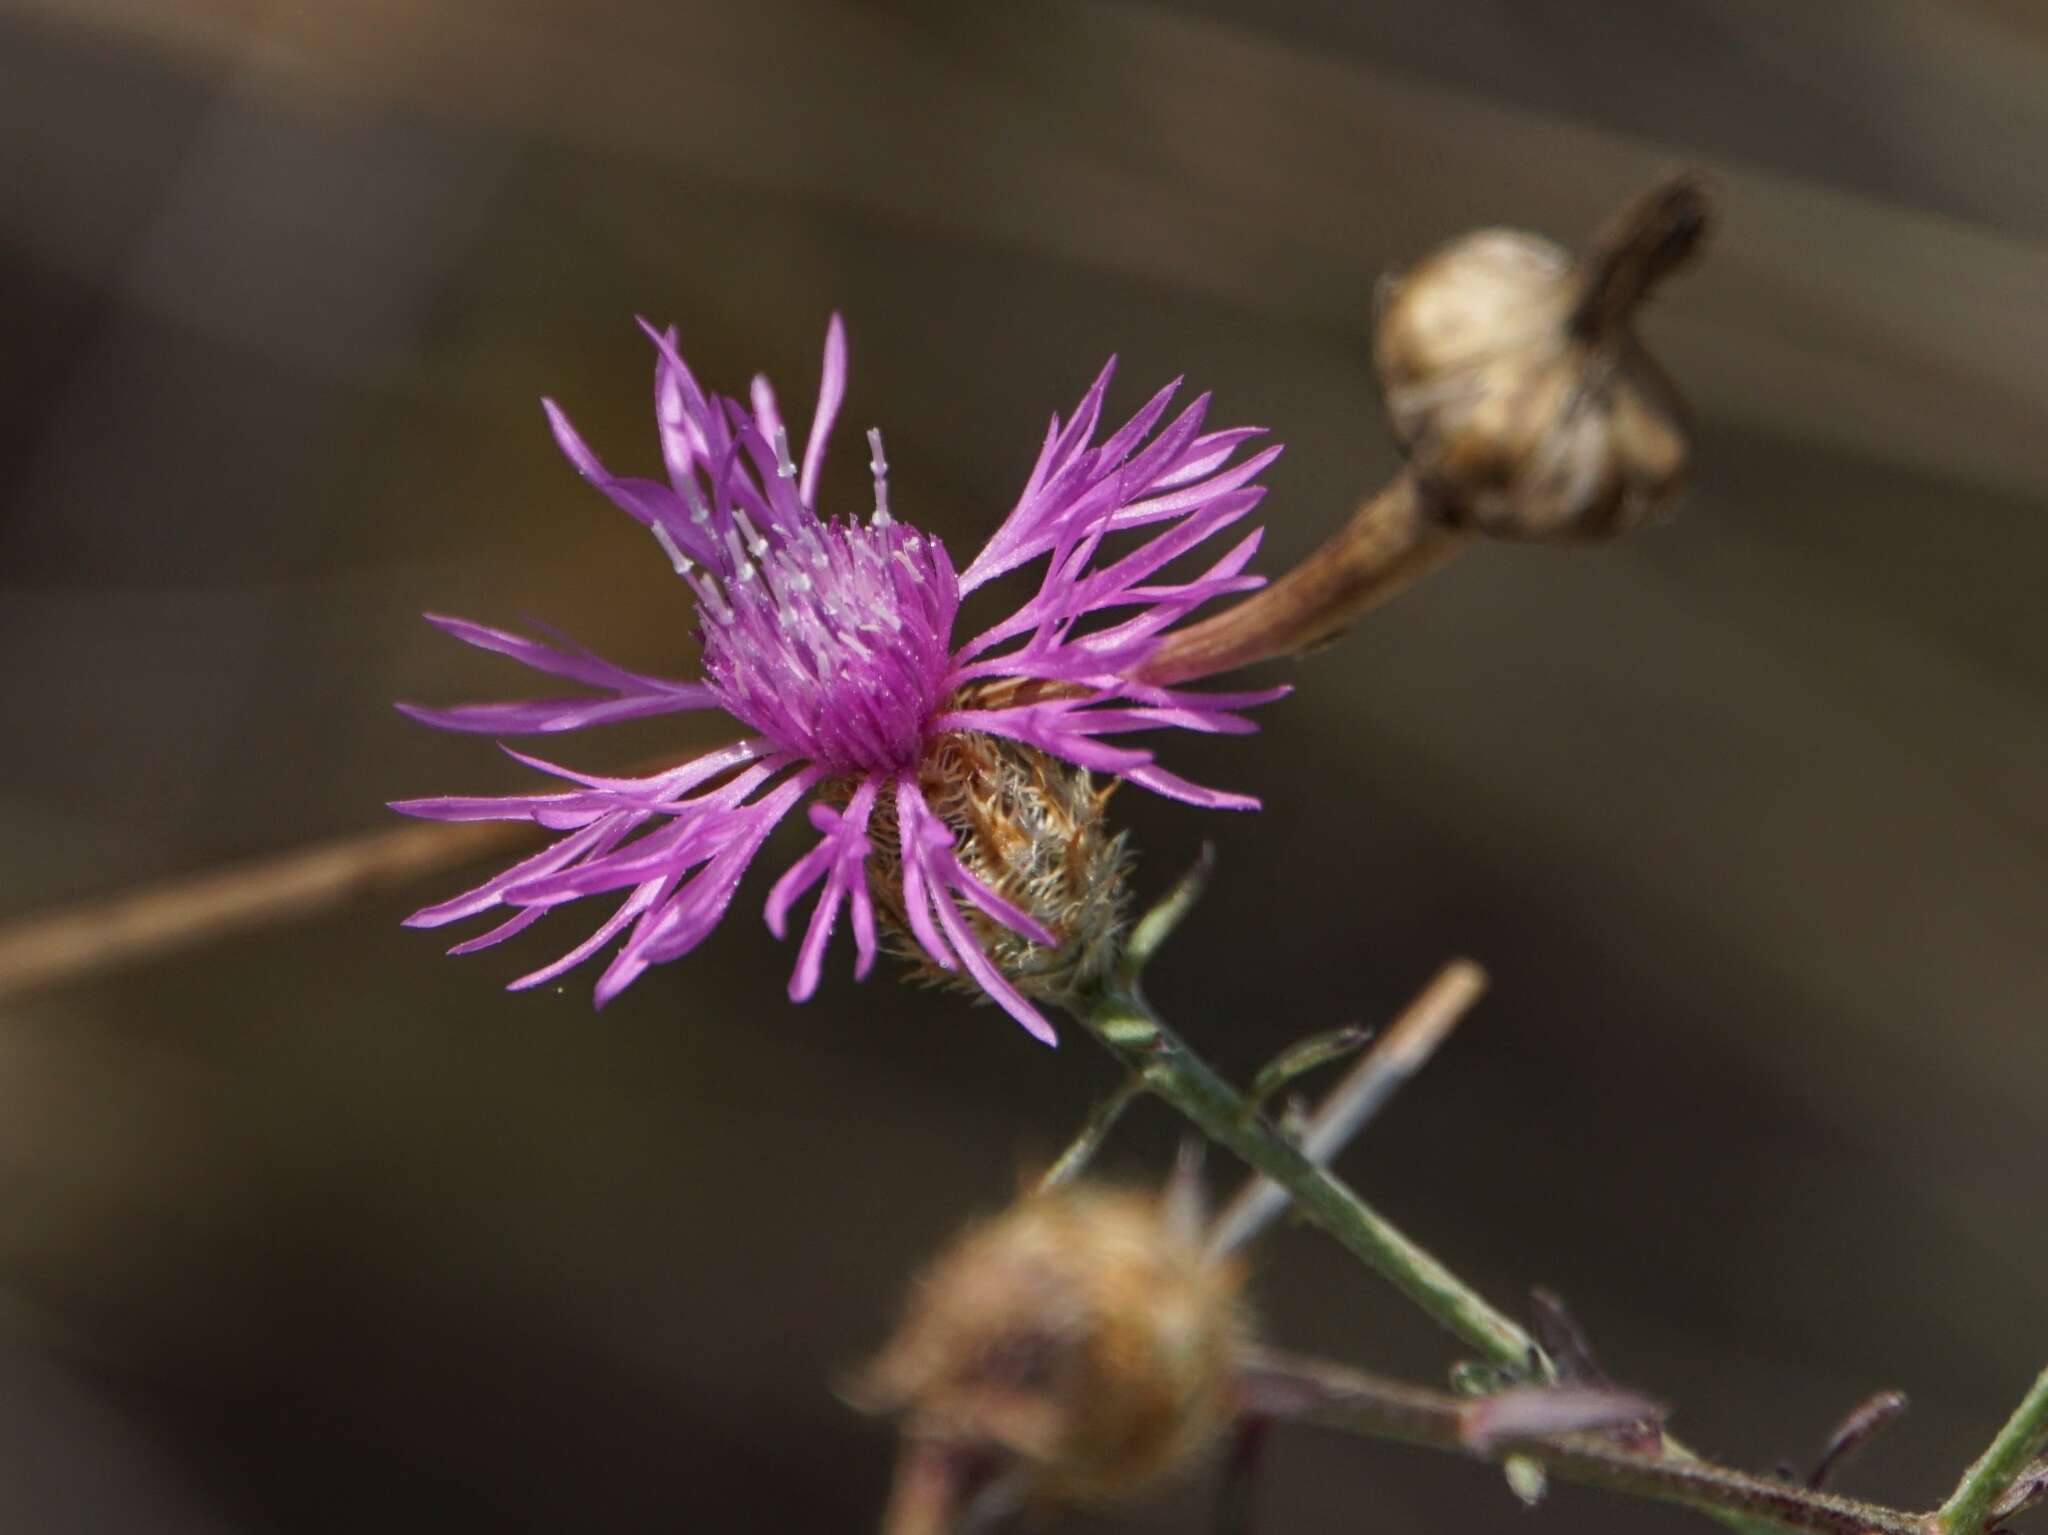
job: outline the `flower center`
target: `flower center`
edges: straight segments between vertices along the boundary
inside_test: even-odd
[[[824,522],[805,515],[765,535],[738,513],[724,570],[693,578],[702,626],[704,670],[727,711],[777,743],[837,773],[887,771],[914,765],[941,700],[950,664],[950,634],[959,596],[955,572],[940,542],[895,521],[879,508],[871,524]]]

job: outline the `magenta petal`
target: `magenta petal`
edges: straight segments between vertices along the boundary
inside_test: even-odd
[[[636,806],[669,799],[730,769],[751,762],[787,762],[766,738],[757,736],[730,743],[653,775],[635,778],[585,774],[511,747],[500,747],[509,757],[540,771],[609,794]]]
[[[764,911],[764,919],[772,934],[779,940],[787,937],[787,915],[791,906],[821,880],[834,865],[839,855],[838,846],[829,838],[817,845],[779,878],[771,890]]]
[[[595,825],[570,835],[516,863],[471,890],[416,911],[404,920],[408,927],[437,927],[503,904],[502,892],[520,880],[564,865],[595,850],[601,852],[628,833],[632,825],[623,819],[614,827]]]
[[[649,882],[634,890],[605,922],[583,941],[553,962],[507,983],[507,990],[526,990],[549,982],[581,964],[601,948],[633,919],[657,901],[674,884],[674,875]],[[538,915],[543,908],[529,908],[529,912]]]
[[[1192,783],[1153,764],[1124,775],[1128,780],[1163,796],[1209,809],[1255,811],[1261,808],[1261,802],[1256,797],[1203,787]]]
[[[799,481],[799,497],[806,507],[815,509],[817,485],[829,437],[844,397],[848,365],[845,327],[841,316],[834,311],[828,323],[818,398],[804,450]]]
[[[1224,710],[1143,707],[1089,710],[1087,716],[1091,735],[1119,734],[1165,728],[1176,728],[1201,733],[1226,734],[1247,734],[1256,732],[1257,724]]]
[[[399,712],[421,723],[452,731],[501,735],[554,733],[705,707],[705,702],[679,694],[658,694],[621,698],[565,698],[498,702],[441,707],[424,706],[402,701],[394,705]]]
[[[743,835],[719,852],[703,870],[683,887],[669,909],[681,919],[651,933],[642,946],[650,961],[668,961],[679,957],[700,944],[721,921],[746,870],[768,835],[800,798],[810,790],[817,777],[798,776],[749,807],[750,816]]]
[[[1131,502],[1117,512],[1114,524],[1119,529],[1134,527],[1196,508],[1246,484],[1281,455],[1283,447],[1275,445],[1228,469],[1200,481],[1164,492],[1149,499]]]
[[[778,431],[786,431],[775,397],[772,385],[765,375],[757,374],[752,381],[750,391],[754,426],[764,441],[772,442]]]
[[[578,472],[631,517],[647,526],[660,526],[686,545],[694,535],[684,505],[672,488],[647,479],[612,475],[600,462],[552,399],[541,402],[559,447]]]
[[[994,710],[956,711],[940,717],[939,728],[975,730],[1016,740],[1055,754],[1087,769],[1125,776],[1153,759],[1149,752],[1112,746],[1092,740],[1087,727],[1088,713],[1082,705],[1064,700]]]
[[[463,956],[498,944],[513,936],[546,915],[546,910],[539,908],[528,908],[517,911],[509,918],[482,934],[452,945],[446,952],[451,956]]]
[[[823,956],[845,896],[844,883],[835,877],[830,881],[816,904],[799,948],[798,956],[786,986],[786,993],[792,1002],[804,1003],[814,996],[822,979]]]
[[[959,863],[949,852],[946,857],[947,883],[993,919],[1037,944],[1050,948],[1059,948],[1060,939],[1029,913],[996,893]]]
[[[1057,1046],[1057,1035],[1047,1020],[986,957],[950,900],[941,900],[937,906],[938,917],[970,975],[991,998],[1037,1039],[1048,1046]]]
[[[915,914],[936,915],[944,936],[940,941],[985,989],[990,989],[984,975],[996,973],[961,921],[953,897],[960,894],[1001,923],[1048,947],[1057,947],[1057,937],[1027,913],[989,889],[964,868],[950,850],[952,836],[924,800],[907,777],[898,784],[899,823],[906,899]],[[931,953],[934,946],[919,932],[919,939]],[[912,898],[913,883],[918,895]]]
[[[861,780],[843,815],[826,805],[812,805],[809,818],[822,835],[821,841],[778,880],[769,897],[763,916],[776,938],[784,938],[789,907],[830,871],[832,877],[828,891],[821,901],[838,899],[830,893],[832,888],[842,888],[852,879],[864,879],[863,866],[871,846],[865,832],[879,790],[879,778],[871,777]]]
[[[1122,465],[1135,447],[1150,432],[1184,382],[1184,378],[1177,378],[1158,391],[1125,425],[1105,440],[1100,449],[1103,461],[1109,465]]]
[[[504,655],[538,671],[618,691],[674,691],[688,693],[710,702],[708,691],[701,683],[688,683],[639,674],[617,666],[555,631],[555,645],[533,640],[510,631],[453,616],[431,612],[423,615],[428,623],[469,645]]]
[[[912,775],[906,774],[897,779],[896,796],[900,850],[906,917],[916,938],[936,966],[951,971],[960,967],[948,944],[931,919],[934,897],[927,871],[929,838],[926,823],[935,821]]]
[[[437,708],[401,702],[395,707],[412,718],[443,729],[487,733],[543,733],[712,706],[719,701],[710,686],[642,675],[613,664],[562,636],[553,645],[472,621],[438,614],[427,614],[427,621],[465,643],[510,657],[538,671],[608,690],[614,697],[577,697],[463,705]]]
[[[621,951],[607,967],[594,988],[594,1003],[600,1010],[643,973],[650,963],[634,953]]]
[[[673,328],[659,329],[642,316],[636,322],[655,346],[660,362],[666,365],[670,379],[682,402],[682,420],[689,434],[694,457],[707,462],[716,459],[728,446],[723,419],[710,396],[703,390],[681,356],[678,346],[678,332]]]
[[[1159,479],[1157,489],[1171,489],[1189,483],[1212,472],[1227,460],[1242,444],[1267,434],[1267,428],[1249,426],[1220,431],[1202,436],[1191,445],[1186,455]]]
[[[530,820],[546,805],[574,802],[581,797],[570,795],[545,796],[442,796],[388,802],[388,808],[402,814],[418,818],[445,821]]]
[[[855,979],[864,981],[871,971],[878,952],[878,944],[873,897],[867,878],[850,881],[851,918],[856,947]]]

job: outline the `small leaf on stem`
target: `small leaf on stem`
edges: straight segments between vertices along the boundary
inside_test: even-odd
[[[1205,842],[1194,864],[1163,900],[1148,910],[1135,924],[1125,944],[1120,968],[1126,984],[1134,984],[1160,948],[1178,927],[1204,893],[1215,866],[1215,851],[1212,843]]]
[[[1246,1114],[1260,1114],[1274,1094],[1304,1075],[1362,1049],[1373,1037],[1372,1030],[1356,1025],[1346,1025],[1339,1028],[1311,1035],[1287,1047],[1258,1072],[1247,1095]]]
[[[1533,1331],[1551,1361],[1558,1380],[1564,1384],[1605,1390],[1614,1389],[1614,1382],[1601,1365],[1585,1331],[1555,1292],[1538,1286],[1531,1291]],[[1649,1454],[1660,1451],[1663,1433],[1657,1421],[1647,1418],[1612,1427],[1611,1436],[1622,1446]]]
[[[2004,1521],[2048,1498],[2048,1456],[2044,1456],[2021,1473],[1994,1507],[1991,1518],[1995,1521]]]
[[[1877,1393],[1856,1406],[1833,1431],[1820,1459],[1807,1479],[1807,1486],[1821,1488],[1839,1464],[1857,1452],[1872,1438],[1906,1412],[1908,1401],[1903,1392],[1887,1390]]]
[[[1548,1476],[1540,1462],[1528,1456],[1512,1455],[1503,1462],[1503,1470],[1509,1488],[1526,1507],[1535,1508],[1548,1491]]]
[[[1035,1190],[1045,1193],[1070,1181],[1089,1165],[1129,1104],[1145,1090],[1142,1079],[1132,1074],[1091,1109],[1089,1116],[1068,1146],[1038,1180]]]
[[[1608,1384],[1609,1378],[1601,1367],[1585,1332],[1556,1293],[1544,1287],[1531,1289],[1533,1332],[1555,1364],[1558,1378],[1567,1384]]]

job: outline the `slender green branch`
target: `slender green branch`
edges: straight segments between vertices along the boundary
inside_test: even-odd
[[[1473,1290],[1265,1120],[1247,1113],[1244,1098],[1200,1058],[1132,991],[1133,971],[1129,968],[1074,1014],[1082,1024],[1132,1071],[1149,1091],[1169,1102],[1205,1134],[1284,1188],[1297,1208],[1415,1302],[1423,1312],[1502,1369],[1506,1378],[1544,1383],[1555,1379],[1555,1367],[1533,1337]],[[1722,1509],[1717,1516],[1744,1535],[1761,1535],[1774,1527],[1767,1515]],[[1695,1462],[1690,1451],[1666,1437],[1664,1461],[1679,1468]]]
[[[1197,1056],[1141,1002],[1122,987],[1110,987],[1079,1017],[1084,1025],[1139,1077],[1147,1088],[1176,1107],[1208,1136],[1284,1187],[1302,1211],[1416,1302],[1427,1314],[1489,1359],[1520,1376],[1549,1377],[1549,1365],[1534,1341],[1516,1322],[1501,1314],[1331,1174],[1316,1165],[1265,1120],[1247,1114],[1243,1098]]]
[[[1287,1047],[1257,1073],[1247,1094],[1247,1112],[1260,1115],[1276,1094],[1303,1076],[1359,1050],[1372,1039],[1371,1031],[1356,1025],[1347,1025],[1310,1036]]]
[[[1049,1191],[1070,1181],[1088,1165],[1131,1102],[1145,1091],[1145,1083],[1133,1073],[1127,1076],[1119,1086],[1095,1105],[1080,1130],[1066,1148],[1041,1177],[1037,1186],[1039,1192]]]
[[[1495,1458],[1525,1455],[1559,1476],[1701,1509],[1744,1535],[1789,1528],[1835,1535],[1983,1535],[1995,1518],[2032,1499],[2037,1489],[2017,1486],[2048,1461],[2048,1370],[2040,1376],[1990,1445],[1935,1514],[1909,1513],[1707,1463],[1667,1435],[1657,1452],[1639,1452],[1592,1433],[1478,1444],[1469,1431],[1472,1399],[1425,1392],[1330,1367],[1323,1370],[1322,1393],[1295,1416]],[[1529,1333],[1482,1298],[1261,1115],[1258,1109],[1194,1053],[1144,1001],[1138,984],[1142,968],[1191,908],[1209,871],[1205,859],[1169,898],[1141,921],[1112,980],[1073,1006],[1077,1019],[1131,1071],[1133,1082],[1169,1102],[1213,1141],[1236,1154],[1280,1189],[1295,1207],[1415,1302],[1423,1312],[1498,1367],[1505,1379],[1543,1385],[1556,1381],[1557,1367]],[[1108,1127],[1091,1122],[1081,1136],[1090,1153]],[[1447,1010],[1452,1018],[1469,1003],[1469,996]],[[1473,966],[1472,996],[1483,981]]]
[[[2043,1371],[1980,1458],[1971,1466],[1934,1518],[1941,1535],[1982,1535],[2001,1496],[2028,1465],[2048,1449],[2048,1370]]]
[[[1205,841],[1196,860],[1167,896],[1142,914],[1126,937],[1116,970],[1121,988],[1137,994],[1139,977],[1159,949],[1192,910],[1204,892],[1216,866],[1214,845]]]
[[[1420,1069],[1485,990],[1486,975],[1474,962],[1460,959],[1449,962],[1377,1040],[1371,1050],[1315,1109],[1298,1135],[1289,1135],[1309,1162],[1325,1168],[1407,1079]],[[1225,1254],[1253,1237],[1289,1203],[1288,1191],[1269,1177],[1256,1178],[1220,1215],[1211,1233],[1211,1253]],[[1246,1114],[1255,1118],[1261,1106],[1256,1081]]]
[[[1695,1460],[1679,1461],[1624,1449],[1596,1432],[1488,1438],[1474,1435],[1475,1415],[1484,1412],[1486,1400],[1431,1391],[1318,1361],[1269,1354],[1253,1358],[1246,1372],[1248,1395],[1273,1402],[1279,1416],[1494,1460],[1528,1456],[1556,1477],[1708,1512],[1726,1520],[1755,1521],[1831,1535],[1928,1535],[1927,1517]]]

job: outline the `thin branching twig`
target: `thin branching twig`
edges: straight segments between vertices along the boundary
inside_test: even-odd
[[[339,907],[359,896],[404,886],[428,874],[454,868],[516,843],[532,832],[529,822],[502,821],[402,825],[184,877],[175,877],[18,921],[0,930],[0,1001],[244,933],[303,919]]]
[[[1302,1153],[1310,1162],[1326,1167],[1395,1092],[1426,1062],[1485,991],[1486,973],[1472,961],[1460,959],[1447,964],[1310,1116],[1298,1139]],[[1286,1189],[1267,1177],[1251,1183],[1220,1216],[1210,1234],[1211,1251],[1219,1255],[1233,1250],[1256,1235],[1289,1201]],[[1256,1099],[1247,1108],[1256,1115]]]

